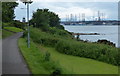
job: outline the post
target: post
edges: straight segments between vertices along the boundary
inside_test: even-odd
[[[27,32],[28,30],[28,40],[27,38],[28,42],[28,48],[30,48],[30,33],[29,20],[29,3],[27,3],[27,17],[28,25],[27,23],[28,28]]]
[[[30,48],[30,30],[29,17],[29,4],[30,4],[34,1],[29,0],[25,0],[22,2],[26,4],[25,5],[27,4],[27,23],[28,21],[27,26],[28,30],[27,28],[28,33],[27,40],[28,44],[27,42],[28,48]]]

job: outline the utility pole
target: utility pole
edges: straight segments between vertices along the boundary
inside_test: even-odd
[[[34,1],[28,0],[22,0],[23,4],[24,2],[26,6],[27,4],[27,26],[28,30],[27,28],[28,34],[27,39],[28,45],[27,43],[29,49],[30,47],[30,30],[29,17],[29,4],[30,4]]]

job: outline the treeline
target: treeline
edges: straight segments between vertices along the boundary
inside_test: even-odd
[[[33,13],[33,16],[31,20],[30,21],[31,25],[33,25],[33,27],[40,28],[43,30],[47,31],[49,27],[55,27],[60,29],[64,29],[64,27],[60,25],[60,19],[58,15],[53,12],[49,11],[49,9],[37,9],[37,11]]]
[[[2,22],[7,22],[5,23],[9,22],[13,21],[13,20],[15,17],[14,10],[16,6],[17,8],[18,4],[19,3],[13,2],[3,2],[2,5]]]

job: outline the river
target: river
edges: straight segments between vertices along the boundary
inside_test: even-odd
[[[64,25],[65,29],[66,30],[70,32],[79,33],[99,33],[102,35],[80,35],[80,39],[85,40],[87,40],[91,42],[95,42],[100,39],[100,40],[105,39],[110,41],[116,44],[116,47],[120,47],[118,40],[118,26],[116,25],[108,25],[110,26],[104,25],[95,25],[97,26],[93,25],[95,26],[90,25],[92,26],[88,25],[90,26],[86,26],[82,25],[84,26],[81,26],[77,25],[79,26],[75,25]]]

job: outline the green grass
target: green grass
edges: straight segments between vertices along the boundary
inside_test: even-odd
[[[19,41],[19,46],[22,53],[24,57],[27,62],[30,69],[33,74],[44,74],[44,73],[48,74],[49,72],[44,69],[41,65],[41,61],[40,63],[42,57],[40,51],[39,50],[33,42],[31,42],[31,48],[27,48],[27,45],[26,40],[21,38]]]
[[[2,30],[2,37],[3,39],[12,35],[13,35],[13,33],[5,30]]]
[[[19,28],[16,28],[16,27],[4,27],[4,29],[2,30],[2,38],[4,39],[4,38],[6,38],[14,34],[15,31],[17,33],[17,32],[22,32],[23,30]],[[4,30],[5,29],[5,30]]]
[[[52,61],[45,61],[45,54],[41,53],[40,49],[38,48],[36,44],[31,41],[30,49],[29,47],[28,49],[27,44],[26,39],[22,38],[20,38],[19,41],[19,47],[27,63],[29,68],[33,75],[34,74],[50,74],[58,68],[60,68],[56,66],[58,65]]]
[[[56,66],[62,68],[62,74],[118,74],[118,67],[113,65],[108,61],[110,61],[113,63],[118,61],[118,56],[117,48],[108,45],[96,43],[86,43],[79,41],[79,42],[74,39],[71,38],[71,36],[66,36],[67,34],[64,35],[64,33],[61,34],[60,32],[51,33],[42,31],[42,30],[35,28],[31,28],[31,40],[32,40],[36,43],[33,43],[38,45],[37,49],[33,47],[32,46],[33,42],[32,41],[31,48],[32,49],[28,49],[24,50],[26,48],[20,46],[26,53],[30,52],[30,54],[27,54],[24,56],[28,57],[26,56],[30,55],[29,58],[31,58],[32,54],[36,53],[38,53],[34,56],[38,56],[33,58],[36,60],[30,60],[32,59],[27,60],[28,64],[30,61],[32,65],[29,66],[33,67],[35,67],[30,69],[35,71],[32,72],[35,74],[42,74],[50,73],[51,69],[47,70],[44,68],[46,68],[45,65],[49,67],[54,64],[49,64],[49,66],[44,63],[38,63],[41,62],[39,59],[41,59],[42,58],[38,57],[47,52],[49,52],[51,56],[50,55],[51,61],[58,65]],[[45,71],[45,72],[44,73],[39,71],[40,67],[42,67],[42,70]],[[106,62],[110,63],[111,64],[103,63]],[[22,43],[24,42],[20,41],[18,41]],[[27,34],[26,32],[24,35],[25,38],[25,34]],[[75,56],[70,56],[73,55]],[[36,63],[38,64],[33,64]],[[34,70],[37,69],[36,71]],[[39,53],[40,51],[40,55]],[[36,61],[40,61],[38,62]],[[35,46],[36,48],[36,45]],[[34,50],[34,53],[33,52]],[[35,63],[32,63],[33,62]]]
[[[69,55],[62,54],[58,52],[53,48],[50,47],[40,46],[40,49],[44,49],[49,52],[50,52],[51,56],[51,57],[54,61],[59,63],[61,67],[64,67],[64,69],[70,72],[71,70],[71,73],[76,74],[118,74],[118,68],[119,67],[115,66],[105,63],[90,59],[78,57]]]
[[[4,27],[4,29],[14,32],[22,32],[23,30],[19,28],[13,27]]]
[[[36,43],[46,46],[50,46],[57,49],[55,50],[57,51],[64,54],[76,56],[87,58],[88,58],[104,62],[115,65],[119,65],[119,58],[118,49],[112,46],[104,44],[96,43],[87,42],[79,41],[75,40],[77,39],[72,38],[72,36],[63,30],[59,30],[54,28],[53,29],[51,28],[49,32],[47,31],[43,31],[37,28],[32,28],[31,26],[30,35],[32,40]],[[27,36],[27,32],[23,35],[25,36],[26,33],[26,37]]]
[[[118,69],[117,66],[115,66],[105,63],[90,59],[84,58],[73,56],[62,54],[56,51],[54,48],[42,46],[38,44],[39,45],[37,45],[31,41],[31,47],[29,48],[27,48],[27,43],[25,39],[23,38],[22,37],[19,41],[19,46],[22,53],[24,57],[27,62],[29,67],[33,74],[50,74],[52,72],[51,68],[47,68],[55,65],[54,64],[58,65],[57,66],[57,67],[61,67],[63,71],[64,74],[116,74],[118,73]],[[43,61],[43,57],[45,56],[43,56],[46,51],[50,53],[51,57],[50,57],[52,61],[56,62],[54,63],[44,63]]]

